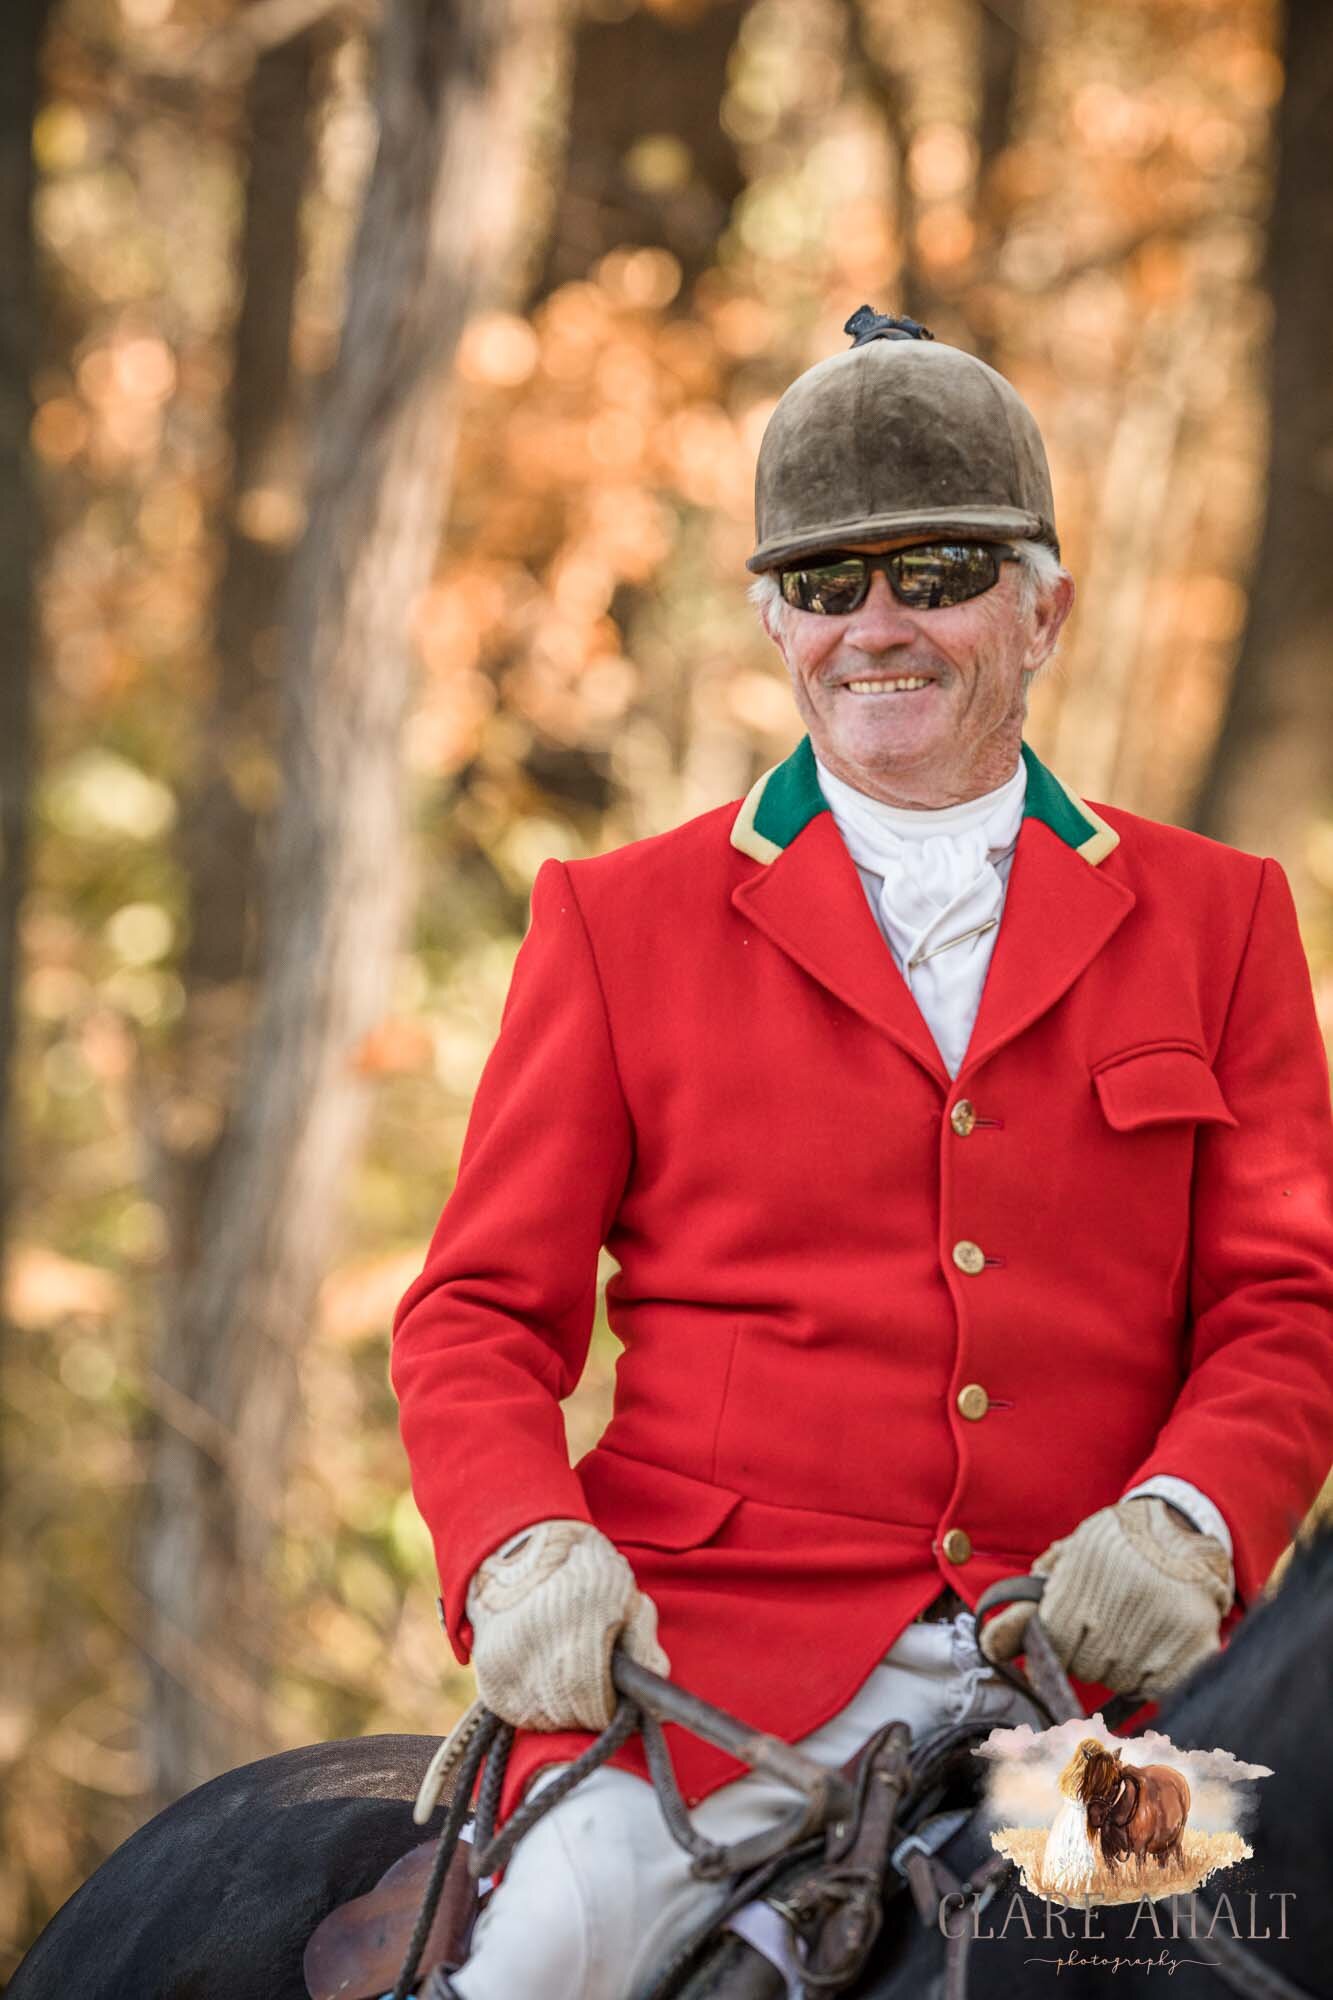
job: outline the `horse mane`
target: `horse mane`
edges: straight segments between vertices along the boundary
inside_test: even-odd
[[[1110,1766],[1117,1779],[1119,1775],[1115,1753],[1109,1752],[1104,1744],[1096,1737],[1085,1737],[1079,1743],[1061,1773],[1058,1782],[1058,1789],[1064,1797],[1086,1804],[1109,1788],[1106,1766]]]
[[[1098,1755],[1087,1757],[1080,1787],[1080,1798],[1085,1805],[1109,1796],[1119,1788],[1122,1772],[1118,1757],[1103,1748]]]

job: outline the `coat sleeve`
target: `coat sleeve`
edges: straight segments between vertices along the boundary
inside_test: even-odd
[[[580,1483],[570,1467],[560,1403],[576,1386],[586,1358],[595,1308],[598,1253],[623,1191],[632,1155],[632,1126],[616,1068],[605,1003],[589,938],[567,868],[548,860],[534,884],[530,927],[518,955],[498,1037],[475,1096],[453,1191],[436,1226],[423,1270],[402,1298],[394,1318],[391,1370],[416,1501],[434,1541],[447,1628],[456,1653],[466,1661],[471,1639],[464,1612],[467,1585],[480,1560],[520,1529],[546,1518],[590,1519]]]
[[[1264,862],[1250,929],[1213,1066],[1236,1126],[1211,1125],[1199,1131],[1192,1210],[1190,1351],[1188,1377],[1152,1452],[1125,1483],[1127,1489],[1163,1472],[1190,1481],[1218,1505],[1232,1532],[1238,1598],[1252,1602],[1320,1489],[1333,1459],[1333,1127],[1330,1122],[1328,1071],[1292,898],[1282,869],[1271,859]]]

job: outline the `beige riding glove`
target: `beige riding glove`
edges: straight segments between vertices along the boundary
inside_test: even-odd
[[[628,1562],[596,1527],[578,1520],[552,1520],[535,1525],[520,1542],[485,1559],[474,1576],[467,1593],[467,1613],[473,1628],[473,1660],[480,1698],[489,1709],[517,1727],[546,1731],[573,1728],[601,1731],[610,1721],[617,1703],[609,1666],[617,1639],[632,1659],[660,1675],[669,1672],[669,1663],[656,1638],[656,1604],[639,1590]]]
[[[1068,1536],[1056,1541],[1031,1564],[1033,1573],[1049,1578],[1040,1606],[1019,1602],[1005,1608],[983,1627],[979,1645],[988,1659],[1003,1662],[1022,1652],[1025,1626],[1036,1609],[1061,1663],[1077,1679],[1156,1699],[1217,1649],[1219,1621],[1235,1597],[1231,1563],[1220,1541],[1185,1526],[1160,1497],[1143,1496],[1123,1500],[1088,1517]]]

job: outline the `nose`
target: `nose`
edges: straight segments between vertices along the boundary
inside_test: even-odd
[[[861,606],[848,616],[845,638],[847,642],[868,651],[880,650],[896,644],[906,643],[914,636],[916,628],[910,612],[896,600],[882,569],[872,573],[870,589]]]

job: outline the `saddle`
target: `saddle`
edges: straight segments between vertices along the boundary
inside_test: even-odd
[[[734,1878],[721,1907],[710,1912],[635,2000],[684,2000],[701,1979],[710,1994],[727,1994],[730,2000],[764,2000],[783,1991],[782,1975],[749,1944],[725,1926],[746,1905],[762,1900],[778,1910],[805,1944],[808,1989],[819,1994],[845,1992],[862,1973],[879,1933],[884,1901],[909,1883],[904,1864],[891,1868],[891,1856],[939,1807],[960,1776],[971,1781],[971,1748],[986,1731],[978,1725],[942,1731],[913,1747],[904,1723],[883,1726],[841,1770],[851,1789],[851,1809],[844,1819]],[[393,1989],[409,1945],[440,1841],[424,1841],[398,1860],[370,1891],[333,1911],[313,1933],[304,1955],[304,1973],[311,2000],[376,2000]],[[451,1857],[438,1907],[420,1958],[421,1980],[436,1968],[455,1971],[464,1963],[480,1896],[469,1871],[467,1849],[461,1845]],[[950,1836],[968,1819],[976,1799],[968,1797],[965,1808],[946,1815]]]
[[[439,1836],[419,1844],[394,1863],[368,1892],[334,1909],[320,1924],[307,1943],[302,1965],[310,2000],[376,2000],[393,1989],[410,1943],[439,1845]],[[422,1969],[457,1969],[465,1957],[478,1903],[478,1890],[469,1873],[466,1847],[460,1845],[451,1858],[439,1903],[422,1952]]]

